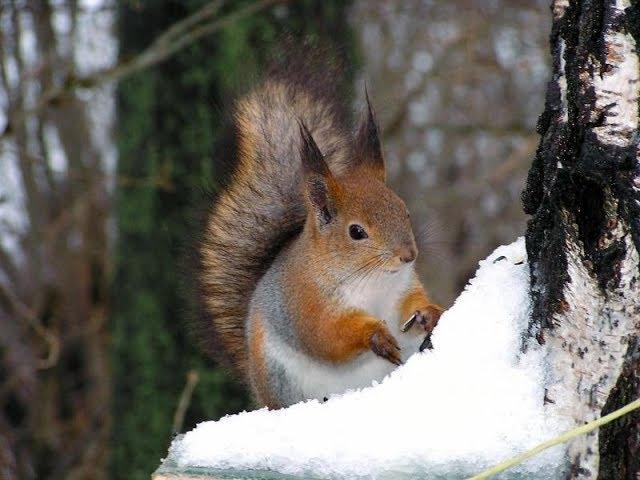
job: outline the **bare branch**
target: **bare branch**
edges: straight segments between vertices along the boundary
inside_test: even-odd
[[[33,160],[30,155],[19,154],[16,159],[26,200],[26,206],[30,221],[35,227],[30,229],[28,241],[34,245],[38,243],[39,228],[45,213],[45,200],[35,178]],[[14,139],[20,151],[28,151],[28,140],[27,125],[23,118],[11,125],[7,124],[7,128],[11,127],[15,131]],[[26,107],[25,90],[25,82],[21,81],[16,91],[15,102],[9,101],[7,112],[9,119],[16,112],[22,111]],[[18,8],[12,1],[11,21],[16,40],[23,36],[19,15]],[[25,62],[17,42],[12,47],[11,56],[15,59],[21,78],[25,70]],[[6,73],[3,73],[3,83],[7,92],[9,87],[6,77]],[[5,52],[1,50],[2,58],[4,58]],[[38,259],[36,255],[33,260],[37,263]]]
[[[25,117],[32,115],[51,105],[59,102],[78,88],[95,88],[110,82],[116,82],[126,77],[162,62],[188,46],[202,38],[226,27],[233,23],[279,3],[285,3],[291,0],[259,0],[218,19],[214,19],[197,26],[199,22],[209,18],[217,12],[221,5],[220,0],[216,0],[209,3],[187,18],[170,27],[162,34],[148,47],[139,54],[131,59],[121,62],[114,66],[83,77],[75,77],[70,74],[62,85],[52,87],[43,93],[33,108],[20,112],[15,112],[11,117],[1,137],[7,136],[11,131],[11,126]]]
[[[190,403],[193,391],[199,380],[199,376],[197,370],[191,370],[187,373],[186,382],[182,392],[175,412],[173,421],[172,432],[176,434],[182,430],[185,415]]]
[[[214,16],[219,10],[222,5],[222,0],[217,0],[209,3],[194,13],[183,20],[177,22],[155,39],[152,45],[169,44],[178,37],[187,33],[189,29],[206,20]]]
[[[60,350],[60,343],[59,338],[42,324],[36,313],[30,307],[26,305],[9,289],[0,284],[0,299],[4,298],[14,313],[27,322],[33,329],[45,342],[48,346],[48,351],[46,357],[40,360],[37,365],[37,369],[47,369],[55,365],[58,361]]]

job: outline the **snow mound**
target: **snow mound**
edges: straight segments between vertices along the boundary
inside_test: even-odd
[[[480,266],[476,276],[442,318],[433,335],[433,350],[412,356],[406,364],[372,387],[332,397],[328,402],[307,401],[279,411],[257,410],[199,424],[195,429],[173,442],[167,462],[183,470],[204,469],[275,472],[307,478],[448,478],[464,478],[531,447],[565,430],[568,425],[544,405],[544,350],[531,347],[525,355],[520,350],[530,311],[528,270],[524,240],[520,239],[510,245],[497,248]],[[559,478],[564,467],[564,446],[558,446],[524,463],[509,473],[517,478]]]

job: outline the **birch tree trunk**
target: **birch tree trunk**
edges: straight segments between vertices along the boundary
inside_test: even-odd
[[[531,262],[534,308],[530,329],[530,335],[548,346],[550,371],[547,401],[555,402],[560,412],[575,420],[576,424],[596,418],[640,396],[640,203],[639,124],[640,65],[637,48],[640,43],[640,2],[627,0],[555,0],[552,5],[553,19],[551,42],[553,73],[548,86],[545,111],[537,124],[541,139],[523,196],[525,211],[532,216],[527,229],[527,248]],[[572,443],[569,448],[571,463],[570,478],[640,479],[640,415],[636,413],[624,420]]]

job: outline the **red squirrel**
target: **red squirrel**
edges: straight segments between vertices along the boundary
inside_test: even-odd
[[[205,316],[204,341],[213,346],[212,355],[231,364],[249,386],[257,405],[277,409],[308,399],[321,399],[380,380],[417,350],[426,332],[431,333],[443,310],[430,300],[413,267],[418,253],[407,208],[402,200],[388,187],[378,125],[367,93],[367,106],[357,127],[351,130],[342,113],[345,102],[337,101],[331,72],[301,74],[286,70],[270,74],[263,82],[235,102],[232,114],[233,140],[225,155],[235,155],[235,167],[210,208],[199,250],[200,266],[198,280]]]

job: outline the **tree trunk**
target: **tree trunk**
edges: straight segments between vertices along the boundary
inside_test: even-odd
[[[90,53],[82,49],[90,35],[101,38],[107,53],[115,41],[110,25],[114,15],[111,3],[103,2],[104,9],[85,9],[74,1],[11,0],[0,4],[0,95],[6,99],[0,136],[0,186],[3,208],[0,220],[0,479],[100,479],[106,477],[110,422],[111,382],[106,315],[108,310],[107,286],[111,255],[108,231],[111,138],[113,93],[105,89],[79,95],[72,93],[39,109],[38,97],[61,83],[68,73],[110,64],[110,54],[104,53],[87,65]],[[21,174],[15,183],[10,178],[11,164]]]
[[[625,0],[554,0],[551,45],[553,72],[547,91],[546,106],[538,126],[541,139],[523,196],[525,211],[531,215],[526,235],[528,255],[531,260],[532,292],[534,307],[529,334],[548,346],[550,371],[547,400],[555,402],[558,409],[578,424],[594,419],[640,396],[640,179],[638,119],[639,115],[640,63],[636,47],[640,42],[640,2]],[[568,447],[571,463],[570,478],[637,479],[640,474],[640,414],[636,413],[623,420],[574,442]]]

